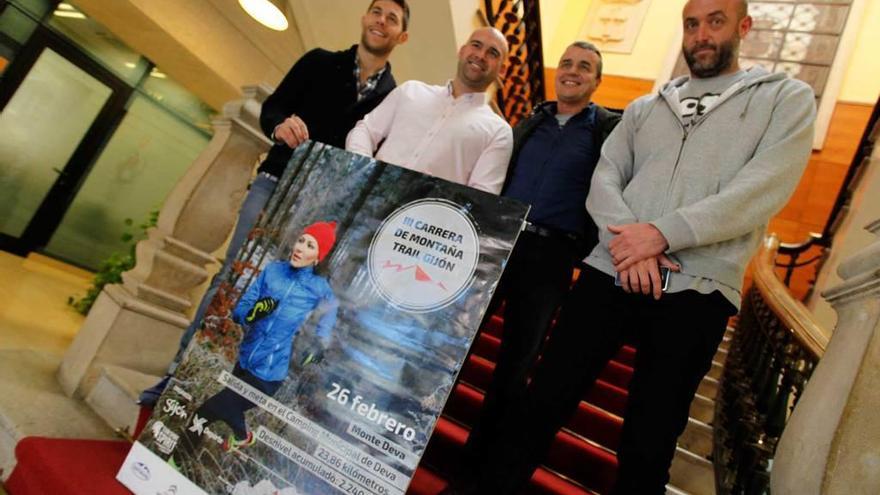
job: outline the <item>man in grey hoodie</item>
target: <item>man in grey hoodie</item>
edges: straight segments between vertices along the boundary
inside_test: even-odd
[[[668,82],[659,93],[637,99],[626,110],[622,120],[604,144],[585,205],[599,229],[599,244],[585,260],[587,266],[564,304],[529,390],[529,399],[521,411],[507,416],[508,435],[487,461],[477,493],[512,493],[526,482],[551,445],[557,430],[565,423],[608,362],[629,338],[638,348],[618,452],[619,465],[614,494],[663,495],[678,436],[687,425],[689,406],[723,336],[728,318],[738,311],[745,266],[759,245],[769,218],[782,208],[797,184],[810,154],[815,114],[814,94],[806,84],[757,67],[743,71],[738,64],[739,43],[753,25],[744,0],[689,0],[683,10],[683,50],[691,75]],[[660,266],[671,271],[664,291]]]

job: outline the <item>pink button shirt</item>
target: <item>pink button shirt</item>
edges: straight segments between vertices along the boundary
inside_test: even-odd
[[[348,135],[346,142],[346,150],[377,158],[383,161],[495,194],[499,193],[503,185],[512,150],[513,141],[511,127],[485,103],[485,93],[472,93],[453,98],[451,82],[444,86],[429,85],[418,81],[408,81],[399,86],[389,94],[381,104],[359,121]],[[376,151],[379,142],[382,146]]]

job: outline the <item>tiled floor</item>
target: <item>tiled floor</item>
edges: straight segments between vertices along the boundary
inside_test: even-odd
[[[14,445],[22,437],[32,435],[75,438],[113,438],[114,434],[82,401],[69,398],[62,392],[55,375],[66,350],[84,319],[66,304],[69,296],[81,296],[88,286],[91,274],[40,256],[32,256],[26,259],[0,252],[0,328],[0,468],[3,472],[0,478],[6,479],[14,463]]]
[[[23,349],[36,350],[63,354],[84,319],[66,304],[68,297],[84,295],[92,274],[38,255],[25,259],[0,251],[0,280],[4,281],[0,286],[0,350]]]

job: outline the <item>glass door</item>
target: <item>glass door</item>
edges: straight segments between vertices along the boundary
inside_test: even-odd
[[[73,263],[88,269],[95,269],[113,253],[125,253],[129,246],[120,238],[127,218],[138,224],[147,219],[151,211],[158,210],[167,195],[208,142],[208,138],[196,129],[184,123],[150,99],[137,93],[129,104],[127,113],[95,162],[43,253]]]
[[[125,104],[132,91],[106,70],[45,30],[39,28],[33,39],[6,70],[0,88],[0,248],[22,254],[45,246],[74,196],[83,178],[103,146],[103,142],[125,113]]]

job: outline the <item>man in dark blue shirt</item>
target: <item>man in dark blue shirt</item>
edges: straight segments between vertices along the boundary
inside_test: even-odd
[[[535,362],[551,321],[569,288],[575,264],[597,243],[597,228],[586,212],[585,203],[593,171],[598,160],[602,143],[620,119],[619,115],[592,103],[590,99],[601,81],[602,56],[595,46],[586,42],[576,42],[567,48],[560,61],[554,82],[558,101],[544,103],[514,129],[514,149],[502,195],[531,204],[526,230],[520,236],[503,274],[488,314],[505,300],[503,337],[492,382],[487,390],[480,417],[468,439],[461,477],[455,484],[464,487],[476,473],[468,473],[466,468],[475,466],[489,453],[495,435],[505,434],[497,429],[504,412],[520,400],[525,391],[528,375]]]

